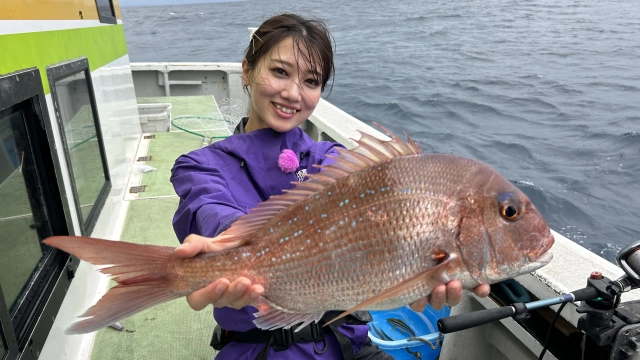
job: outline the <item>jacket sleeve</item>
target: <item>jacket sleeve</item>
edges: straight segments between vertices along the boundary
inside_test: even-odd
[[[182,156],[177,159],[172,170],[171,181],[177,194],[180,198],[180,203],[173,219],[173,228],[181,244],[189,234],[197,234],[209,237],[213,237],[225,230],[239,217],[245,214],[245,210],[237,204],[231,194],[228,182],[220,167],[210,164],[206,156],[192,153]]]

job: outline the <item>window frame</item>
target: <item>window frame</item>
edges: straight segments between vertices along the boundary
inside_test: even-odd
[[[60,168],[48,113],[40,72],[37,68],[31,68],[0,76],[0,89],[10,89],[10,91],[0,91],[0,116],[4,117],[20,111],[31,154],[29,161],[33,162],[33,169],[29,171],[29,182],[25,184],[37,203],[44,225],[38,235],[43,238],[56,235],[69,235],[70,216],[65,211],[63,185],[58,183]],[[36,354],[40,352],[63,300],[60,296],[68,287],[80,260],[50,246],[26,285],[13,314],[9,308],[0,289],[0,335],[8,348],[3,360],[37,358]]]
[[[8,359],[19,353],[18,347],[14,331],[8,311],[9,311],[5,301],[3,291],[0,283],[0,342],[2,342],[5,353],[0,355],[2,359]]]
[[[111,12],[114,15],[108,15],[100,13],[99,0],[95,0],[96,5],[96,9],[98,13],[99,19],[101,23],[112,24],[117,24],[117,19],[115,16],[115,8],[113,2],[113,0],[107,0],[110,6]]]
[[[94,228],[100,213],[104,206],[112,186],[107,157],[105,149],[92,79],[88,61],[89,60],[85,57],[67,61],[46,67],[51,96],[55,111],[55,115],[62,143],[70,179],[73,196],[77,214],[81,229],[81,235],[86,236],[90,236]],[[85,221],[81,210],[79,198],[70,156],[68,143],[66,138],[64,125],[61,116],[60,106],[55,85],[56,81],[60,80],[79,73],[84,72],[86,82],[87,86],[94,123],[103,170],[105,181],[93,206]]]

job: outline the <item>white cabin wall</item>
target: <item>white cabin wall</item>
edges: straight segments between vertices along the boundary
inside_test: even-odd
[[[92,76],[106,153],[107,154],[112,184],[112,193],[116,190],[124,191],[130,174],[133,168],[134,156],[140,139],[141,131],[134,88],[128,54],[93,72]],[[121,200],[122,196],[117,199]]]

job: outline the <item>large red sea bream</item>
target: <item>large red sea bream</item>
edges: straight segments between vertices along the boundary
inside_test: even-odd
[[[113,275],[117,285],[83,315],[84,319],[76,323],[69,329],[70,334],[94,331],[154,305],[187,295],[221,277],[231,280],[243,276],[265,287],[265,295],[259,300],[255,323],[259,328],[268,329],[305,324],[318,319],[328,310],[344,310],[343,315],[356,310],[390,309],[402,306],[428,295],[435,286],[458,278],[467,290],[483,283],[493,283],[541,268],[552,259],[550,248],[554,241],[546,222],[528,198],[519,189],[489,166],[474,160],[443,154],[425,154],[410,138],[407,143],[392,135],[392,140],[385,142],[363,133],[355,150],[341,150],[335,162],[285,194],[272,197],[238,220],[214,240],[238,244],[237,248],[217,253],[200,254],[193,258],[179,258],[174,255],[174,248],[67,236],[47,238],[44,242],[97,265],[108,265],[100,271]]]

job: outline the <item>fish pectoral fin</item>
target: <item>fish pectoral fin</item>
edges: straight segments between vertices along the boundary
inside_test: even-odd
[[[258,307],[258,309],[265,309],[254,313],[255,318],[254,323],[256,327],[265,330],[272,330],[280,328],[289,328],[297,324],[301,324],[294,331],[298,331],[307,325],[314,321],[319,322],[325,312],[313,313],[291,313],[271,307],[268,308],[264,307]]]
[[[227,234],[223,233],[214,238],[215,245],[222,246],[224,250],[232,249],[251,244],[250,238],[243,236],[247,234],[242,234],[238,235],[234,233]]]
[[[415,288],[421,288],[425,290],[425,295],[436,286],[442,283],[442,274],[452,262],[451,255],[447,255],[439,264],[428,270],[418,274],[371,297],[365,300],[326,323],[327,325],[356,311],[364,309],[382,301],[398,297],[410,292],[415,292]]]

